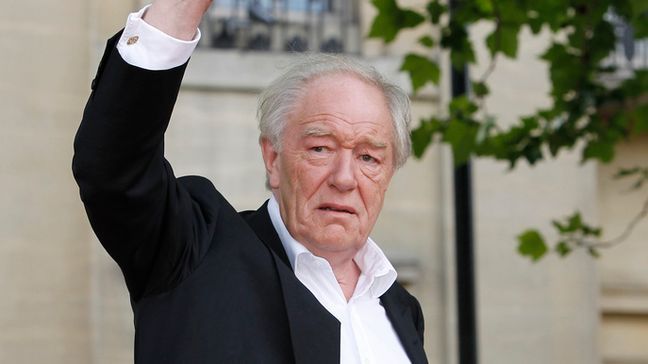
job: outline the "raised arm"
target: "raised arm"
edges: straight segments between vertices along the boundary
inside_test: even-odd
[[[218,214],[205,205],[210,189],[206,181],[198,180],[192,184],[206,184],[205,188],[187,188],[186,184],[178,183],[169,164],[164,157],[164,134],[173,110],[186,64],[166,70],[147,70],[126,62],[114,44],[127,45],[126,32],[131,30],[126,30],[110,40],[94,81],[91,94],[75,139],[73,169],[90,222],[98,238],[123,271],[132,298],[135,302],[147,294],[165,290],[183,278],[198,262],[209,246],[214,216]],[[193,37],[201,16],[211,1],[180,1],[158,0],[146,11],[146,19],[174,37]]]
[[[150,7],[143,18],[147,23],[167,34],[175,38],[183,40],[191,40],[194,36],[202,17],[208,8],[212,1],[210,0],[156,0]]]

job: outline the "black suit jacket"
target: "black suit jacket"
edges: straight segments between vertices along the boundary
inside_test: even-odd
[[[256,211],[237,213],[207,179],[195,176],[176,178],[163,154],[164,136],[186,65],[165,71],[148,71],[131,66],[124,62],[114,46],[120,34],[110,40],[99,67],[75,142],[73,169],[90,222],[101,243],[122,269],[130,295],[135,323],[135,360],[142,363],[275,363],[326,364],[339,362],[339,323],[295,277],[281,243],[272,225],[265,205]],[[396,282],[380,299],[411,361],[418,364],[427,362],[423,348],[423,319],[419,303]]]

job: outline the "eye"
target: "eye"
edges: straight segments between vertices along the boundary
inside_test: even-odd
[[[311,150],[317,153],[320,153],[325,151],[326,149],[326,147],[322,146],[314,146],[316,147],[312,147]]]
[[[363,162],[372,163],[376,163],[377,161],[378,160],[368,154],[364,154],[360,156],[360,157]]]

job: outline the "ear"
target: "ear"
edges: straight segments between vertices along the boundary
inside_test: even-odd
[[[280,176],[279,169],[280,171],[279,164],[278,152],[269,139],[261,137],[260,144],[265,167],[266,171],[267,181],[271,189],[275,189],[279,187]]]

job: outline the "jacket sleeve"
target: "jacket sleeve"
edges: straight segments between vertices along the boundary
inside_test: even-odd
[[[120,267],[124,275],[132,300],[136,302],[145,295],[163,291],[178,283],[197,265],[209,246],[216,213],[215,209],[200,201],[208,200],[195,191],[214,189],[207,181],[198,182],[198,188],[193,192],[177,181],[170,165],[164,157],[164,136],[187,64],[165,71],[150,71],[131,66],[122,59],[115,47],[119,34],[109,40],[92,88],[74,144],[73,172],[80,189],[80,194],[93,229],[104,247]]]

